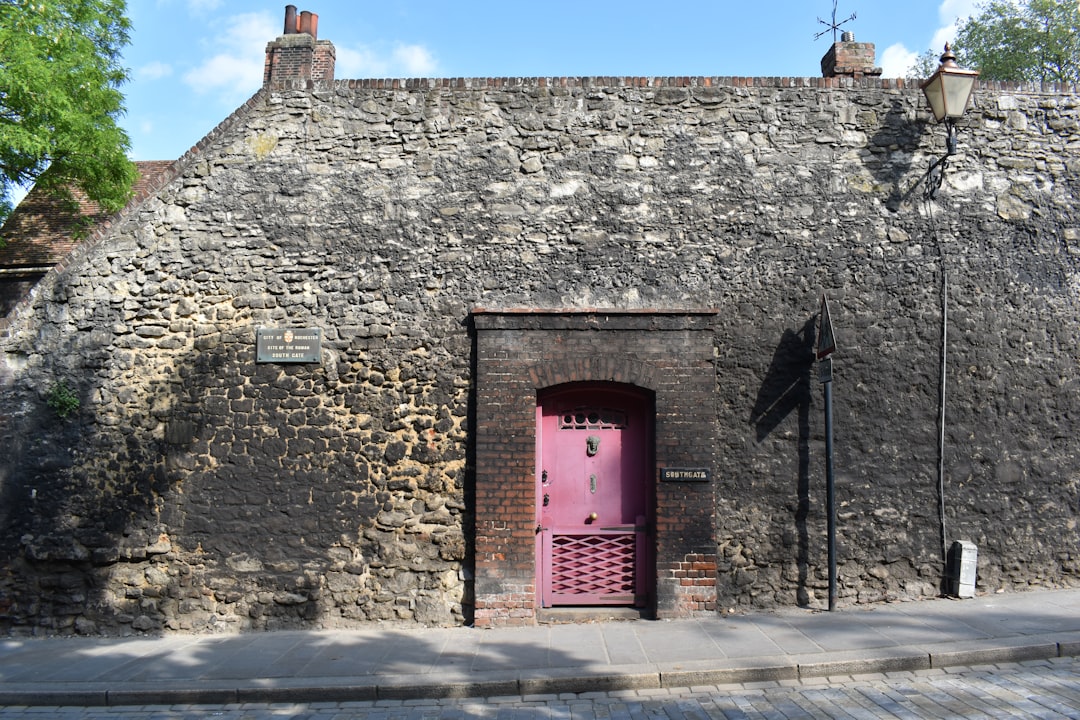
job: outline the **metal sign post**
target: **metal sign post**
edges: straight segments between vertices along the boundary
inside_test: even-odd
[[[832,353],[836,350],[835,339],[827,299],[823,293],[821,303],[820,322],[816,355],[819,362],[819,379],[824,386],[825,439],[826,445],[826,491],[827,513],[829,593],[828,610],[835,610],[837,595],[836,538],[836,516],[834,484],[832,405]]]

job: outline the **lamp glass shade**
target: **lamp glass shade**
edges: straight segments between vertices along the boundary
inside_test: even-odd
[[[979,72],[955,67],[943,66],[921,86],[936,120],[941,121],[946,118],[960,118],[965,111],[970,99]]]

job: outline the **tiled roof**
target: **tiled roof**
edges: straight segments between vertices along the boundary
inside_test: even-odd
[[[73,203],[34,187],[11,214],[0,230],[0,235],[6,243],[0,250],[0,268],[41,268],[55,265],[70,253],[78,241],[109,215],[77,189],[72,190]],[[140,197],[142,190],[173,165],[173,161],[137,161],[136,165],[139,175],[134,188],[134,197]]]

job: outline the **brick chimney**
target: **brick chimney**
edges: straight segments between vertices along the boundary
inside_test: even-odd
[[[827,78],[834,77],[845,77],[860,78],[866,76],[880,76],[883,68],[874,66],[875,58],[875,45],[871,43],[861,43],[855,42],[854,33],[844,32],[841,36],[841,41],[834,43],[821,60],[822,76]]]
[[[267,44],[264,71],[264,85],[292,81],[307,81],[311,83],[325,83],[334,81],[336,50],[331,42],[317,40],[318,15],[307,11],[298,13],[294,4],[285,7],[285,19],[283,35]]]

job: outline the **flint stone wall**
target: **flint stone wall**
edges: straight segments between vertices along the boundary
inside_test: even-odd
[[[1080,575],[1078,398],[1080,101],[1072,90],[980,86],[936,202],[920,199],[925,168],[944,151],[943,132],[928,119],[919,91],[898,81],[683,79],[361,82],[264,89],[178,163],[174,178],[77,250],[14,314],[4,342],[0,622],[13,632],[223,631],[352,625],[380,621],[441,625],[471,620],[472,308],[716,308],[716,404],[721,441],[714,470],[719,602],[725,610],[820,603],[826,586],[822,406],[811,355],[820,296],[827,293],[838,338],[834,390],[841,604],[933,596],[942,581],[936,474],[941,270],[949,269],[949,329],[945,501],[948,537],[978,543],[980,592],[1075,584]],[[318,365],[256,364],[257,327],[320,327],[325,335]],[[61,422],[46,405],[47,389],[65,379],[82,399],[77,416]]]

